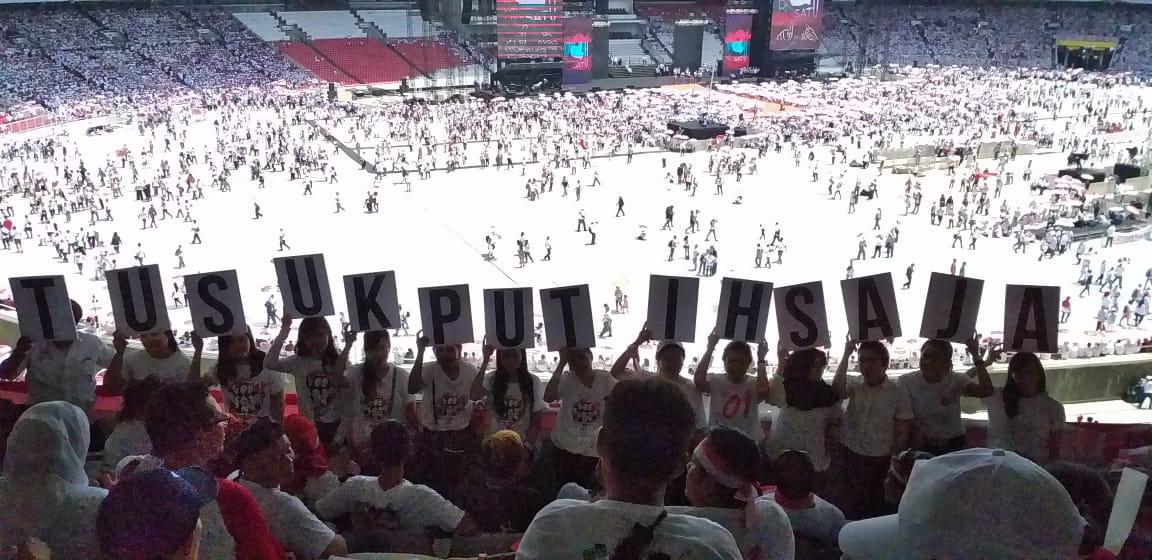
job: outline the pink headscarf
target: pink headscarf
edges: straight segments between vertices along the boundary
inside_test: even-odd
[[[744,514],[744,522],[745,528],[753,528],[759,520],[755,502],[760,493],[755,480],[746,479],[739,475],[715,449],[708,437],[698,444],[693,453],[693,460],[699,465],[715,480],[720,484],[735,491],[735,499],[745,503]]]

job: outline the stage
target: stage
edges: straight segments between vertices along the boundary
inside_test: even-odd
[[[726,133],[728,126],[723,124],[704,124],[697,120],[690,121],[670,121],[667,126],[672,131],[676,134],[682,134],[691,139],[702,140],[710,139]]]

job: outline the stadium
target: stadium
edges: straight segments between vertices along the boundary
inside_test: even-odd
[[[1152,257],[1152,7],[1140,2],[881,2],[877,1],[405,0],[26,3],[0,0],[0,266],[9,280],[0,289],[0,436],[6,438],[0,500],[0,558],[34,558],[42,546],[59,558],[258,558],[628,558],[997,558],[1148,557],[1152,540],[1144,481],[1152,464]],[[973,518],[920,511],[911,503],[966,499],[936,479],[971,474],[974,487],[1009,488],[972,508],[1006,511]],[[187,515],[156,510],[129,492],[179,493]],[[689,410],[686,447],[676,428],[682,404]],[[208,495],[191,467],[219,476]]]

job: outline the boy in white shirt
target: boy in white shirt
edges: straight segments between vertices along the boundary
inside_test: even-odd
[[[769,499],[761,498],[756,481],[760,465],[760,452],[755,442],[738,430],[724,426],[716,426],[696,447],[688,464],[686,492],[692,506],[669,508],[674,512],[716,521],[733,535],[745,559],[793,560],[794,556],[794,538],[789,519],[781,507]]]
[[[685,465],[688,439],[694,429],[694,414],[689,403],[675,386],[661,379],[649,378],[617,382],[606,402],[602,425],[596,445],[600,459],[599,469],[605,488],[605,498],[597,501],[557,500],[540,511],[524,534],[517,555],[518,560],[594,560],[618,559],[639,560],[657,555],[698,560],[740,560],[741,553],[731,534],[721,526],[705,519],[669,512],[663,505],[667,484]]]
[[[258,420],[242,432],[232,446],[235,461],[240,467],[240,478],[236,481],[249,490],[265,517],[270,531],[284,548],[299,560],[313,560],[347,553],[346,541],[317,518],[298,498],[280,490],[280,484],[290,480],[294,474],[293,453],[291,445],[279,424],[265,418]]]
[[[413,484],[405,479],[405,465],[412,452],[408,429],[398,421],[388,420],[373,429],[370,443],[374,459],[381,469],[379,477],[353,476],[316,503],[316,510],[323,518],[332,520],[348,514],[355,514],[367,510],[376,529],[420,531],[421,535],[426,528],[433,528],[458,536],[471,536],[477,532],[477,526],[472,517],[427,486]],[[368,535],[349,535],[353,550],[381,550],[369,531]]]
[[[849,516],[856,519],[880,515],[884,510],[883,482],[887,474],[891,456],[906,449],[913,414],[908,393],[894,382],[890,381],[886,373],[889,362],[888,349],[879,341],[867,341],[860,344],[858,360],[861,378],[848,381],[847,370],[850,357],[856,349],[856,342],[848,341],[833,380],[833,388],[840,397],[849,399],[841,427],[841,442],[845,449],[845,468],[852,494],[848,502],[851,506]]]
[[[987,361],[980,355],[978,341],[974,339],[967,342],[967,350],[973,361],[977,377],[974,381],[966,375],[952,370],[952,344],[946,340],[931,339],[924,342],[921,349],[920,370],[898,377],[896,384],[908,391],[914,415],[910,439],[912,448],[936,455],[943,455],[966,447],[965,429],[961,418],[960,397],[986,398],[994,393],[994,387],[985,364],[995,362],[995,348],[990,348]]]

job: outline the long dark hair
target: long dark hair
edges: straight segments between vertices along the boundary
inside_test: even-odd
[[[245,336],[249,343],[249,352],[245,359],[249,368],[251,376],[255,377],[262,371],[266,353],[258,349],[250,330],[243,335],[225,335],[218,337],[218,359],[216,367],[216,378],[222,387],[228,386],[238,375],[237,368],[238,362],[233,358],[228,350],[234,337]]]
[[[791,353],[782,365],[783,383],[788,407],[804,411],[833,406],[840,400],[833,388],[821,379],[811,379],[811,373],[820,362],[827,363],[827,358],[821,350],[813,349],[803,349]]]
[[[365,400],[371,399],[382,377],[375,363],[366,359],[362,365],[361,390]],[[378,331],[374,331],[366,332],[364,336],[364,348],[366,355],[369,348],[373,348],[383,341],[387,341],[390,348],[390,337],[385,329]],[[384,362],[387,363],[387,357]]]
[[[521,358],[521,362],[515,373],[523,399],[524,406],[526,411],[532,410],[532,405],[535,401],[533,378],[528,370],[526,352],[522,349],[502,349],[496,351],[497,364],[494,370],[492,389],[492,406],[501,417],[507,412],[505,401],[510,374],[500,367],[500,353],[505,352],[518,352]]]
[[[1002,393],[1002,398],[1006,415],[1010,419],[1014,419],[1019,413],[1020,390],[1014,377],[1014,373],[1030,365],[1037,369],[1039,377],[1037,388],[1040,393],[1046,393],[1046,374],[1040,359],[1032,352],[1018,352],[1010,359],[1008,367],[1008,375]]]
[[[301,357],[319,358],[323,366],[330,366],[336,363],[339,358],[332,335],[331,327],[325,317],[309,317],[301,320],[295,347],[295,355]],[[314,333],[322,329],[326,335],[327,343],[324,349],[320,351],[318,355],[312,355],[315,349],[305,349],[304,340]]]

